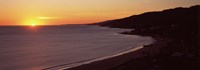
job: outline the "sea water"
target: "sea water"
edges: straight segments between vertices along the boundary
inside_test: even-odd
[[[152,38],[151,37],[147,37],[135,35],[127,35],[119,34],[120,32],[129,31],[130,31],[130,29],[126,29],[110,28],[88,25],[67,25],[63,26],[45,26],[37,27],[39,26],[31,27],[0,27],[0,70],[33,70],[50,69],[54,69],[54,67],[64,66],[67,67],[71,67],[75,65],[83,62],[100,58],[117,54],[145,44],[151,43],[152,42]]]

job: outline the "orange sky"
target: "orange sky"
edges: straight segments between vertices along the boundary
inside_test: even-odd
[[[33,24],[40,25],[53,25],[68,24],[72,24],[89,23],[102,21],[112,19],[120,18],[136,14],[138,14],[149,11],[157,11],[170,8],[179,7],[186,7],[194,5],[200,4],[200,0],[0,0],[0,25],[29,25]]]

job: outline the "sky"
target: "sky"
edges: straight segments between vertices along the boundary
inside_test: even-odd
[[[91,23],[120,18],[127,17],[133,15],[139,14],[150,11],[160,11],[166,9],[178,7],[187,7],[195,5],[200,5],[200,0],[0,0],[0,26],[3,25],[52,25],[73,24],[78,24]]]

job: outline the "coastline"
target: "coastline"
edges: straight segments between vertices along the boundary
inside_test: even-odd
[[[121,63],[115,63],[117,64],[112,67],[112,68],[119,65],[132,59],[133,58],[138,58],[143,56],[139,54],[136,56],[132,57],[132,53],[139,50],[143,49],[145,46],[153,43],[153,41],[148,43],[138,45],[123,51],[115,54],[114,55],[110,55],[101,57],[98,57],[86,60],[76,62],[65,64],[63,64],[47,68],[41,70],[74,70],[74,68],[78,68],[83,66],[85,67],[86,65],[86,69],[88,67],[94,67],[89,65],[93,65],[93,64],[97,66],[102,66],[103,63],[104,65],[104,61],[105,62],[109,61],[107,62],[109,63],[118,62],[116,61],[115,60],[119,60],[118,58],[122,59],[124,60],[119,62]],[[106,68],[104,69],[103,70],[111,69],[110,68]],[[138,53],[134,53],[133,55],[137,54]],[[128,55],[128,59],[123,59],[126,58],[127,58]],[[96,70],[96,66],[93,70],[95,69]],[[83,70],[81,69],[83,68],[79,69],[79,70]],[[101,68],[103,67],[98,67]],[[102,69],[98,69],[101,70],[102,70]],[[123,33],[122,35],[124,35]],[[106,62],[105,65],[106,64],[107,64]],[[130,57],[132,58],[129,58]],[[118,59],[115,59],[116,58]],[[114,59],[114,62],[113,60]]]
[[[150,55],[153,55],[157,53],[159,49],[158,46],[154,46],[152,47],[153,44],[156,44],[154,43],[150,43],[152,44],[148,44],[135,48],[137,49],[132,49],[131,51],[121,54],[116,54],[118,55],[110,58],[107,58],[102,60],[96,61],[89,63],[74,67],[65,69],[63,70],[108,70],[119,66],[131,60],[132,60],[143,57]]]
[[[110,56],[98,57],[91,59],[81,61],[67,64],[64,64],[56,66],[43,69],[41,70],[64,70],[62,69],[67,70],[73,68],[80,67],[78,66],[86,65],[97,62],[103,61],[109,59],[110,59],[121,56],[125,54],[126,54],[139,50],[144,48],[144,45],[140,45],[142,46],[134,47],[132,49],[128,50],[126,50],[117,54],[111,55]],[[66,67],[69,65],[71,65],[71,67]]]

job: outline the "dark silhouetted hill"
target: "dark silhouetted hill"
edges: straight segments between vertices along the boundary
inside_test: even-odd
[[[97,23],[97,25],[116,28],[128,28],[135,29],[130,32],[123,32],[123,34],[135,34],[140,35],[151,36],[154,38],[158,38],[167,39],[167,43],[163,46],[164,45],[159,45],[163,48],[160,48],[160,53],[155,56],[149,56],[142,58],[136,59],[132,61],[128,62],[123,65],[122,65],[111,70],[134,70],[132,69],[141,70],[170,70],[175,70],[179,69],[186,70],[198,70],[199,60],[199,34],[200,14],[200,5],[196,5],[188,8],[184,8],[180,7],[177,8],[154,12],[149,12],[138,15],[134,15],[129,17],[124,18],[115,20],[111,20],[103,22]],[[146,65],[149,67],[142,67]]]

